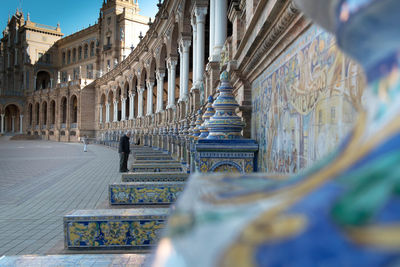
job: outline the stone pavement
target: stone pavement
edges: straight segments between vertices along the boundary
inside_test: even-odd
[[[121,175],[118,171],[119,156],[116,151],[100,145],[88,145],[88,152],[84,153],[82,144],[72,143],[63,143],[43,141],[9,141],[9,137],[0,137],[0,255],[15,255],[59,253],[61,251],[54,251],[55,246],[63,243],[64,236],[63,231],[63,215],[75,209],[92,209],[101,207],[107,201],[109,184],[121,181]]]

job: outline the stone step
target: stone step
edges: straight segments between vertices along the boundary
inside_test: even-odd
[[[180,193],[184,190],[185,182],[140,182],[136,183],[132,182],[130,183],[117,183],[109,185],[109,201],[110,205],[150,205],[154,204],[159,205],[169,205],[175,202]]]
[[[136,161],[137,160],[149,160],[153,161],[164,160],[172,160],[173,158],[169,155],[138,155],[134,157]]]
[[[159,164],[155,163],[142,164],[138,164],[135,162],[131,167],[131,171],[134,172],[182,172],[183,168],[181,164],[177,163],[168,164],[162,163]]]
[[[103,267],[108,266],[122,267],[129,266],[142,266],[146,262],[146,258],[150,256],[143,254],[76,254],[74,255],[50,255],[44,256],[34,255],[6,256],[0,257],[0,266],[5,267],[29,266],[33,267],[56,266],[99,266]]]
[[[179,163],[180,165],[180,162],[176,160],[159,160],[155,163],[160,164],[177,164]],[[150,160],[134,160],[134,164],[154,164],[154,161]]]
[[[135,173],[131,172],[133,173],[126,173],[122,174],[122,182],[182,182],[186,181],[189,175],[188,173],[178,172],[157,172],[151,173],[153,172],[143,173]]]
[[[91,210],[76,210],[64,216],[64,244],[66,249],[121,249],[140,250],[154,246],[157,242],[160,236],[161,231],[165,226],[169,213],[169,209],[165,208],[156,208],[154,209],[113,209]]]

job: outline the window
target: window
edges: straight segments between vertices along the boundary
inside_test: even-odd
[[[51,58],[50,54],[46,54],[46,55],[45,59],[46,57],[45,62],[49,64],[51,60]]]
[[[73,73],[73,79],[75,80],[79,79],[79,68],[74,68]]]
[[[73,62],[76,62],[76,50],[74,47],[73,52]]]
[[[95,53],[94,42],[92,42],[90,46],[90,56],[93,57]]]
[[[84,57],[85,59],[88,58],[88,44],[85,44],[84,49]]]
[[[82,47],[80,46],[78,50],[78,60],[81,60],[82,58]]]
[[[106,66],[107,71],[110,71],[111,67],[111,61],[109,60],[107,60],[107,68]]]
[[[66,61],[66,55],[64,51],[62,54],[62,64],[65,65]]]
[[[62,82],[66,82],[67,80],[67,72],[63,71],[65,72],[62,72]]]
[[[108,46],[111,45],[111,41],[110,43],[111,38],[109,35],[107,38],[107,44]]]
[[[87,64],[87,78],[89,79],[93,79],[93,64],[89,64],[88,66]]]
[[[71,62],[71,51],[68,51],[67,58],[67,64],[70,64]]]
[[[43,61],[43,53],[38,53],[38,61]]]

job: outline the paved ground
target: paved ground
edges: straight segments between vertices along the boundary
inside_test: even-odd
[[[63,243],[63,215],[74,209],[92,209],[103,205],[108,198],[107,188],[110,183],[121,181],[121,176],[118,170],[118,155],[116,151],[100,145],[89,145],[88,152],[84,153],[82,144],[41,141],[9,141],[9,137],[0,137],[0,255],[46,254],[53,250],[56,245]]]

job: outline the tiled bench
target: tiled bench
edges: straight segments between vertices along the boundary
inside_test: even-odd
[[[111,205],[149,205],[153,204],[162,205],[169,205],[175,202],[180,193],[184,190],[185,182],[142,182],[140,183],[127,183],[111,184],[109,187],[109,201]]]
[[[179,172],[166,172],[164,173],[160,172],[148,173],[144,172],[146,173],[126,173],[122,174],[122,182],[182,182],[186,181],[189,175],[190,174]]]
[[[151,247],[156,244],[160,236],[161,231],[164,227],[169,213],[169,209],[163,208],[156,208],[154,209],[120,209],[98,210],[76,210],[64,216],[64,239],[65,248],[72,249],[123,249],[127,248],[140,250]]]
[[[100,254],[96,255],[92,254],[77,254],[73,255],[52,255],[44,256],[34,255],[12,256],[0,256],[0,266],[5,267],[10,267],[27,266],[31,267],[58,266],[91,266],[102,267],[111,266],[116,267],[137,266],[141,266],[145,263],[147,255],[143,254]]]
[[[131,167],[131,171],[134,172],[182,172],[183,170],[182,165],[178,163],[172,163],[168,164],[162,163],[152,163],[142,164],[138,164],[135,162]]]

